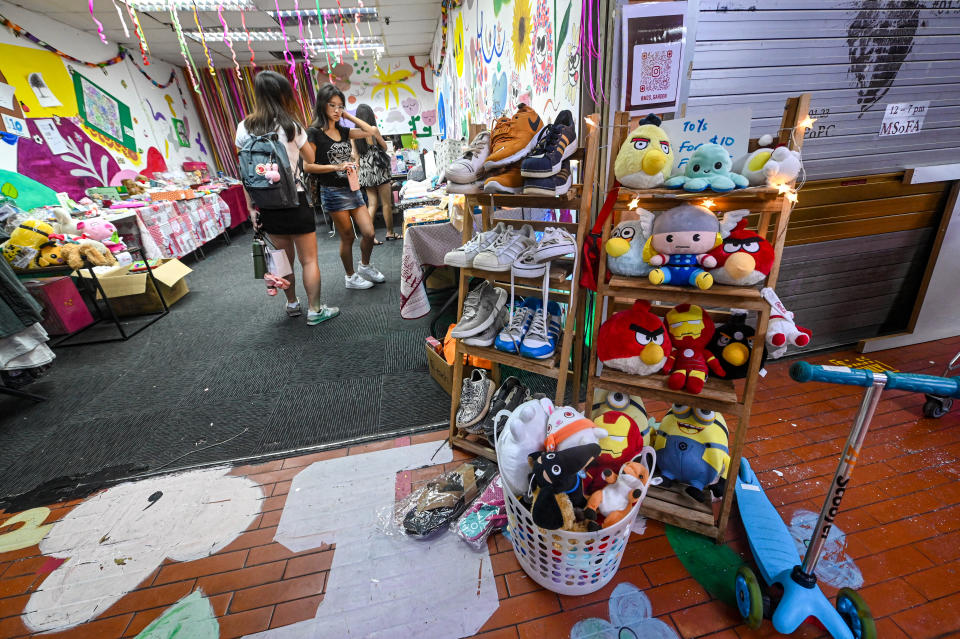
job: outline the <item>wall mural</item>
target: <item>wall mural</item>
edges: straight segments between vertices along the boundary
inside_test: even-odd
[[[438,116],[437,132],[441,138],[467,136],[468,122],[490,124],[504,114],[512,114],[520,103],[530,104],[545,120],[551,121],[560,110],[569,109],[578,117],[580,71],[579,34],[580,4],[565,0],[476,0],[451,11],[447,40],[448,54],[436,80],[435,100]]]

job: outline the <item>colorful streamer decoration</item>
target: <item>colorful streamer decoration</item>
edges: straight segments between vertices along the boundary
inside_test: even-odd
[[[126,57],[126,52],[122,47],[118,45],[118,51],[117,55],[107,60],[100,62],[90,62],[84,61],[63,52],[42,40],[0,14],[0,23],[14,33],[15,35],[24,37],[34,43],[50,52],[55,54],[62,58],[81,65],[92,68],[100,68],[114,65],[122,61]]]
[[[193,3],[193,15],[196,26],[200,36],[208,66],[209,73],[213,76],[216,76],[216,74],[205,38],[204,32],[199,22],[198,11],[195,0]]]
[[[94,0],[89,0],[88,5],[90,15],[93,21],[97,24],[97,28],[98,34],[101,40],[105,45],[109,45],[109,43],[104,35],[104,30],[102,22],[95,17],[94,12]]]
[[[200,93],[199,74],[186,43],[179,18],[176,13],[176,9],[171,7],[170,12],[171,17],[174,28],[177,35],[181,51],[194,91]]]
[[[126,38],[130,37],[129,31],[121,9],[119,5],[116,0],[114,0],[114,6],[116,10],[122,27]]]
[[[367,21],[368,31],[369,36],[373,36],[371,24],[371,21]],[[365,8],[365,6],[363,0],[358,0],[359,6],[361,8]]]
[[[149,66],[150,63],[148,59],[149,47],[144,36],[138,15],[134,7],[127,3],[125,3],[132,22],[135,26],[135,30],[137,35],[140,48],[141,55],[145,66]]]
[[[255,61],[255,56],[254,52],[252,48],[252,43],[251,38],[249,32],[245,23],[245,14],[243,10],[241,10],[241,20],[242,24],[246,37],[248,49],[250,53],[250,62],[253,68],[257,68]]]
[[[137,70],[154,86],[160,89],[165,89],[175,82],[176,77],[175,70],[171,70],[169,79],[164,83],[160,83],[149,76],[147,72],[143,69],[131,58],[131,61]],[[179,91],[179,84],[178,89]]]
[[[283,37],[285,50],[284,51],[284,59],[289,65],[288,73],[290,74],[294,82],[294,89],[296,90],[298,81],[295,72],[296,66],[295,59],[289,49],[289,44],[285,28],[283,19],[278,19]],[[279,0],[275,0],[276,12],[277,10],[278,15],[281,11],[279,7]]]
[[[327,68],[331,69],[333,65],[329,47],[327,40],[327,27],[325,17],[320,8],[319,0],[316,0],[316,5],[319,18],[322,24],[322,31],[324,50],[327,60]]]
[[[223,6],[218,4],[218,16],[223,28],[223,40],[224,42],[230,50],[233,62],[234,63],[237,77],[240,78],[240,68],[232,42],[230,38],[228,26],[222,14],[223,10]]]
[[[309,69],[311,65],[309,49],[307,44],[304,38],[304,34],[302,16],[300,15],[299,0],[294,0],[294,10],[297,15],[299,38],[301,45],[302,52],[304,56],[306,67]]]

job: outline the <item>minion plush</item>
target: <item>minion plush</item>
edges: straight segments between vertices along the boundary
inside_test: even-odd
[[[644,209],[637,209],[623,212],[618,225],[613,230],[610,237],[605,246],[608,268],[612,274],[624,276],[647,276],[652,268],[643,258],[643,249],[652,232],[654,214]]]
[[[664,183],[670,176],[674,166],[675,158],[669,138],[664,130],[660,127],[661,119],[652,114],[645,117],[637,128],[629,134],[618,152],[614,167],[616,178],[623,185],[631,188],[644,189],[654,188]]]
[[[651,235],[644,248],[643,255],[646,262],[655,268],[648,274],[649,281],[655,285],[668,284],[694,286],[703,290],[709,289],[713,283],[713,276],[704,269],[716,267],[717,259],[708,253],[722,242],[719,222],[714,214],[705,208],[693,205],[683,204],[659,214],[654,221]]]
[[[28,219],[19,224],[10,237],[1,247],[4,258],[15,268],[25,269],[35,260],[40,251],[40,247],[49,241],[49,235],[55,232],[50,224],[38,220]]]
[[[701,307],[684,303],[673,308],[666,314],[666,322],[669,327],[673,349],[662,370],[669,375],[668,387],[673,390],[684,389],[691,393],[700,393],[707,379],[708,369],[720,377],[726,376],[724,370],[715,356],[706,349],[715,331],[712,319]]]
[[[654,437],[657,454],[657,471],[663,477],[663,487],[669,487],[676,481],[687,485],[685,493],[702,502],[707,501],[704,489],[710,486],[713,493],[718,496],[723,492],[730,462],[729,449],[729,433],[723,416],[713,411],[692,408],[688,406],[674,404],[659,425]]]
[[[646,410],[640,397],[618,392],[595,388],[592,417],[595,424],[608,432],[608,436],[598,441],[602,452],[586,471],[585,485],[588,493],[592,493],[603,488],[607,483],[602,475],[608,469],[615,473],[619,472],[622,466],[641,453],[644,446],[650,445],[651,430]]]
[[[650,311],[650,303],[645,300],[636,300],[631,308],[614,314],[602,324],[598,335],[597,350],[599,360],[607,367],[636,375],[650,375],[663,369],[671,349],[671,339],[660,317]]]

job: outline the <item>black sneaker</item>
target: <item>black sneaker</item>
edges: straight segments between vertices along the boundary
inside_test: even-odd
[[[490,409],[485,417],[477,426],[490,443],[494,443],[496,417],[500,411],[513,411],[522,403],[528,399],[529,391],[516,377],[510,375],[495,392],[491,401]]]
[[[559,197],[566,194],[572,186],[572,178],[569,160],[563,160],[561,169],[556,174],[548,177],[538,178],[529,178],[525,179],[523,192],[526,195],[542,195],[554,197]]]
[[[561,170],[562,161],[568,159],[578,148],[576,133],[572,114],[568,109],[559,113],[555,121],[544,130],[537,145],[521,163],[521,176],[529,178],[544,178],[556,175]]]

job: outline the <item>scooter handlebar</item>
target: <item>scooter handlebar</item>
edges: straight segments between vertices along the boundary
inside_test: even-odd
[[[846,385],[869,386],[874,383],[874,372],[869,370],[835,366],[814,365],[803,361],[799,361],[791,365],[789,373],[792,379],[798,382],[815,381]],[[886,388],[897,389],[949,398],[960,398],[960,377],[949,378],[919,374],[886,372]]]

